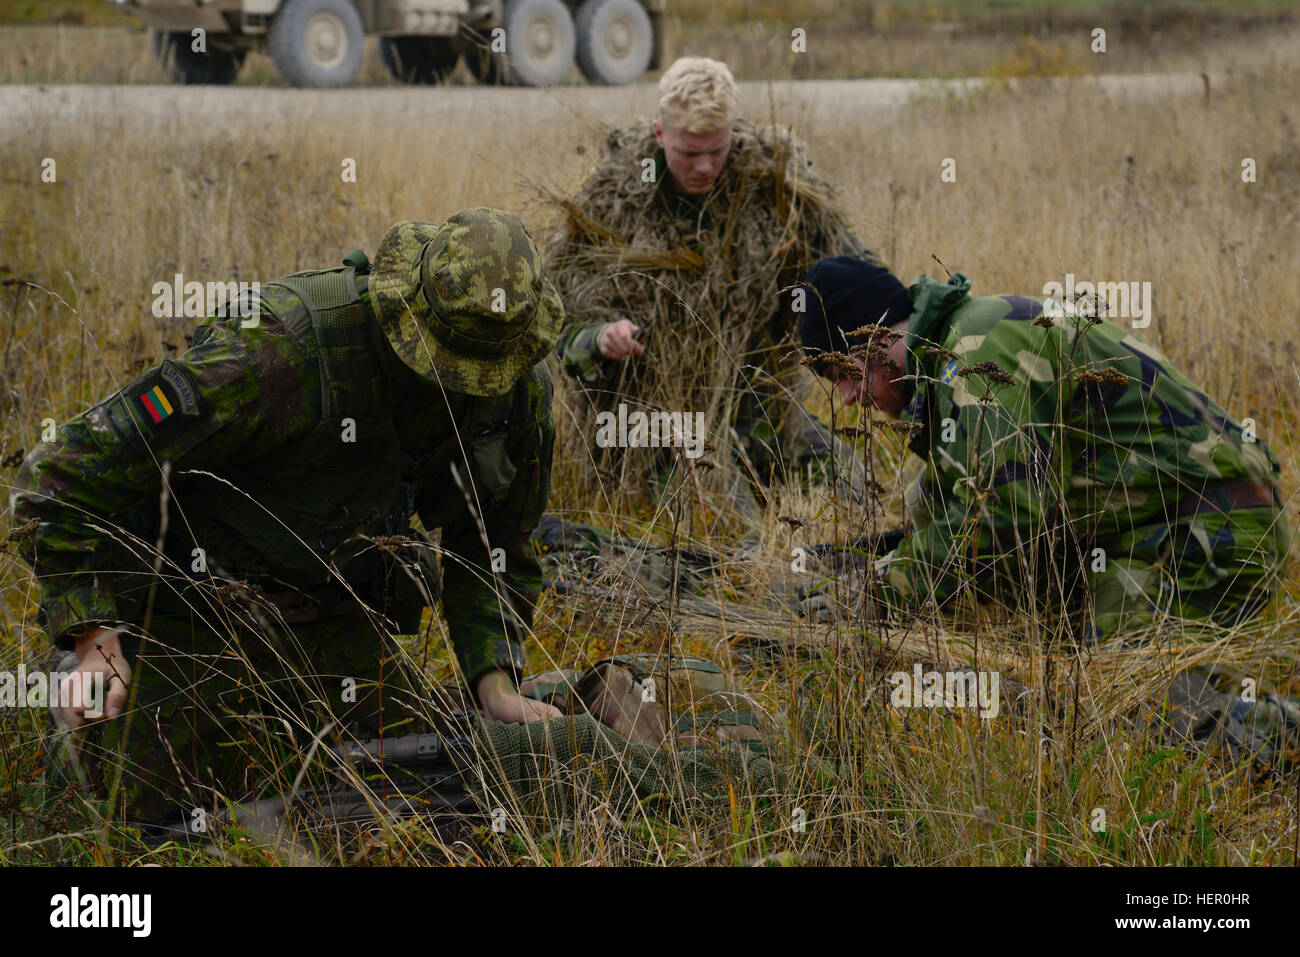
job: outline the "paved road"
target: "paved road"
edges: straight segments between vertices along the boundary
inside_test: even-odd
[[[396,121],[427,119],[441,115],[469,114],[535,121],[572,113],[600,121],[623,121],[630,115],[651,115],[657,98],[653,84],[616,88],[584,86],[557,87],[548,90],[478,87],[385,87],[332,90],[302,90],[259,86],[233,87],[53,85],[0,85],[0,131],[26,133],[78,124],[120,128],[121,123],[157,128],[171,120],[201,118],[204,126],[214,132],[235,131],[287,114],[302,118],[318,115],[334,119],[353,110],[384,113]],[[987,80],[952,80],[867,79],[741,83],[741,97],[750,115],[762,115],[770,99],[785,116],[814,115],[819,121],[857,114],[896,111],[917,97],[979,89]],[[1200,74],[1129,74],[1049,81],[1055,87],[1099,88],[1114,97],[1141,99],[1203,93],[1205,83]],[[1216,90],[1225,81],[1220,76],[1212,79]]]

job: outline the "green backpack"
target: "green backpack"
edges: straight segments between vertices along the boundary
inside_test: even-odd
[[[221,566],[249,580],[268,579],[291,586],[282,597],[295,606],[292,620],[302,621],[331,614],[348,601],[347,590],[328,572],[331,564],[366,603],[380,602],[401,633],[417,630],[421,613],[440,594],[440,577],[433,542],[410,526],[416,489],[444,472],[457,463],[485,506],[505,495],[517,472],[505,449],[515,392],[489,400],[456,395],[448,438],[416,462],[401,449],[393,419],[391,383],[374,350],[369,307],[361,294],[367,289],[369,265],[364,253],[353,251],[339,268],[299,272],[260,285],[260,315],[273,317],[301,353],[320,356],[322,419],[311,432],[252,462],[232,466],[225,475],[235,486],[208,481],[186,510],[195,538]],[[435,515],[426,516],[431,531],[458,514],[464,503],[454,494],[443,496]],[[192,346],[201,348],[223,324],[244,321],[211,317],[197,328]],[[370,538],[400,536],[416,543],[395,553],[374,547]],[[339,440],[347,428],[355,440]]]

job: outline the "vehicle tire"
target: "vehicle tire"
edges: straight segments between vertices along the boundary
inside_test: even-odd
[[[506,83],[501,56],[491,52],[487,46],[479,47],[475,46],[465,50],[462,54],[462,58],[472,76],[480,83],[491,85],[501,85]]]
[[[151,34],[154,54],[170,78],[177,82],[188,84],[229,84],[235,79],[244,61],[246,50],[210,50],[204,54],[192,50],[192,35],[188,32],[166,32],[155,30]]]
[[[400,36],[396,37],[380,37],[379,49],[382,61],[392,76],[400,81],[413,84],[435,84],[443,82],[456,65],[458,54],[450,37]]]
[[[556,84],[566,77],[573,63],[576,44],[575,26],[571,15],[561,0],[506,0],[501,21],[505,31],[506,56],[503,65],[507,82],[525,86],[544,86]]]
[[[349,0],[285,0],[267,32],[267,49],[281,77],[291,85],[313,87],[337,87],[349,85],[361,68],[364,38],[364,27],[356,8]]]
[[[639,79],[649,67],[654,51],[654,27],[646,9],[636,0],[585,0],[576,15],[576,31],[577,35],[576,58],[580,70],[590,82],[609,85],[624,85]]]

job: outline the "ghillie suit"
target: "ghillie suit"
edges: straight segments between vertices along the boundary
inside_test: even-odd
[[[861,494],[864,474],[851,449],[801,406],[809,378],[790,357],[799,303],[789,289],[817,259],[835,255],[874,256],[854,238],[827,182],[813,171],[802,144],[785,128],[736,121],[727,162],[710,194],[698,201],[675,191],[649,123],[611,131],[596,168],[573,198],[545,197],[564,217],[546,250],[546,270],[564,299],[568,320],[555,352],[579,389],[561,391],[559,418],[576,426],[561,439],[561,456],[580,463],[583,502],[603,489],[603,499],[614,500],[616,489],[634,503],[670,471],[674,451],[661,449],[610,450],[597,444],[598,415],[626,403],[628,410],[702,412],[713,449],[715,470],[689,469],[709,502],[733,497],[748,516],[757,510],[749,487],[812,472],[818,478],[833,473]],[[595,343],[602,326],[627,317],[642,327],[646,354],[619,363],[603,358]],[[649,178],[647,163],[654,158],[654,178]]]

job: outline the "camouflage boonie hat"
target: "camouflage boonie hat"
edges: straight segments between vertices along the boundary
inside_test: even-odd
[[[368,285],[381,328],[401,360],[430,383],[450,390],[484,398],[508,393],[520,377],[553,347],[565,315],[559,295],[543,274],[541,255],[519,218],[494,208],[476,207],[458,212],[442,224],[404,220],[392,226],[381,240]]]

